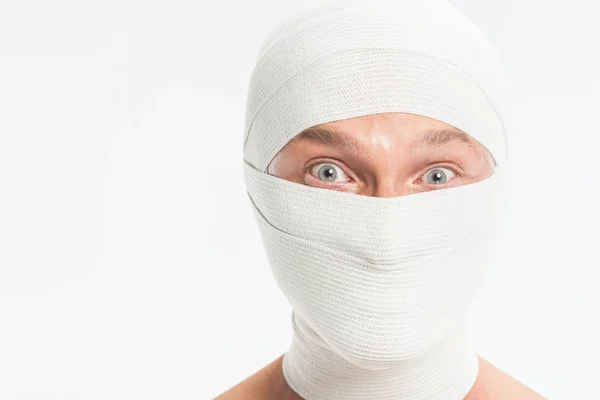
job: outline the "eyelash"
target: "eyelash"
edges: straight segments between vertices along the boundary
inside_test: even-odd
[[[450,170],[455,174],[458,176],[461,176],[460,172],[454,167],[448,165],[440,164],[436,164],[432,166],[427,168],[425,171],[425,173],[426,173],[433,169],[441,168],[445,168]]]
[[[354,176],[346,171],[348,171],[348,170],[340,161],[336,161],[329,159],[320,159],[318,160],[317,160],[305,167],[305,173],[311,174],[310,173],[311,169],[317,165],[322,164],[331,164],[336,166],[342,170],[349,178],[355,180]]]
[[[432,166],[427,168],[424,173],[420,175],[419,180],[422,180],[430,171],[443,168],[452,171],[452,172],[455,176],[451,178],[446,183],[439,185],[431,185],[426,182],[424,182],[427,186],[436,187],[439,189],[448,186],[448,183],[453,181],[458,178],[459,178],[463,175],[455,168],[451,167],[452,166],[436,164]]]

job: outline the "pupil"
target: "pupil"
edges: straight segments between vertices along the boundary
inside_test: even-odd
[[[337,172],[336,171],[333,167],[329,166],[324,166],[319,169],[319,173],[318,174],[320,179],[326,181],[330,182],[335,180],[337,176]]]
[[[444,172],[440,170],[434,170],[434,171],[431,175],[429,184],[430,183],[442,184],[446,182],[446,176]]]

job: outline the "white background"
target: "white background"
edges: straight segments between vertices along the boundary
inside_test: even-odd
[[[290,309],[271,276],[244,189],[242,177],[242,145],[245,96],[253,63],[267,29],[294,4],[291,0],[155,1],[110,0],[101,2],[0,0],[0,399],[210,399],[282,355],[290,343]],[[600,273],[600,205],[598,109],[600,105],[599,7],[595,1],[489,0],[456,0],[457,5],[484,29],[505,59],[515,86],[515,124],[510,143],[510,179],[503,239],[504,251],[474,308],[479,354],[549,398],[558,399],[598,399]]]

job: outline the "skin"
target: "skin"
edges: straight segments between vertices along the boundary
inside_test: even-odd
[[[274,157],[268,168],[268,173],[286,180],[306,185],[376,197],[397,197],[430,190],[440,190],[476,182],[485,179],[494,173],[495,161],[486,148],[473,138],[455,127],[428,117],[405,113],[383,113],[321,124],[303,131],[292,140]],[[282,355],[265,367],[218,397],[217,400],[302,400],[289,386],[282,373]],[[479,371],[475,384],[464,400],[534,400],[544,398],[479,356]]]
[[[429,190],[437,190],[477,182],[493,174],[495,164],[488,150],[470,136],[456,128],[437,120],[407,113],[388,113],[343,120],[316,126],[330,133],[313,134],[311,130],[301,132],[279,152],[268,167],[268,173],[296,183],[376,197],[396,197]],[[329,182],[318,178],[318,169],[328,166],[334,168],[337,174],[335,181]],[[423,132],[448,130],[451,134],[432,134],[428,142],[423,140]],[[439,178],[431,182],[432,175],[441,171],[445,176],[446,182],[442,184]],[[431,143],[437,138],[448,140],[440,143]],[[339,137],[340,144],[334,137]]]

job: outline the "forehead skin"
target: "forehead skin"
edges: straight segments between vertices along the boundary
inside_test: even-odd
[[[454,185],[471,183],[484,179],[492,174],[495,166],[493,158],[486,148],[473,138],[457,128],[443,122],[424,116],[407,113],[382,113],[321,124],[301,132],[276,155],[268,167],[268,173],[294,182],[306,184],[305,176],[308,166],[319,160],[336,162],[353,174],[357,181],[354,186],[347,185],[331,186],[326,187],[335,190],[346,190],[368,195],[383,196],[395,196],[412,193],[423,190],[423,185],[419,186],[412,181],[440,162],[459,171],[461,175]]]

